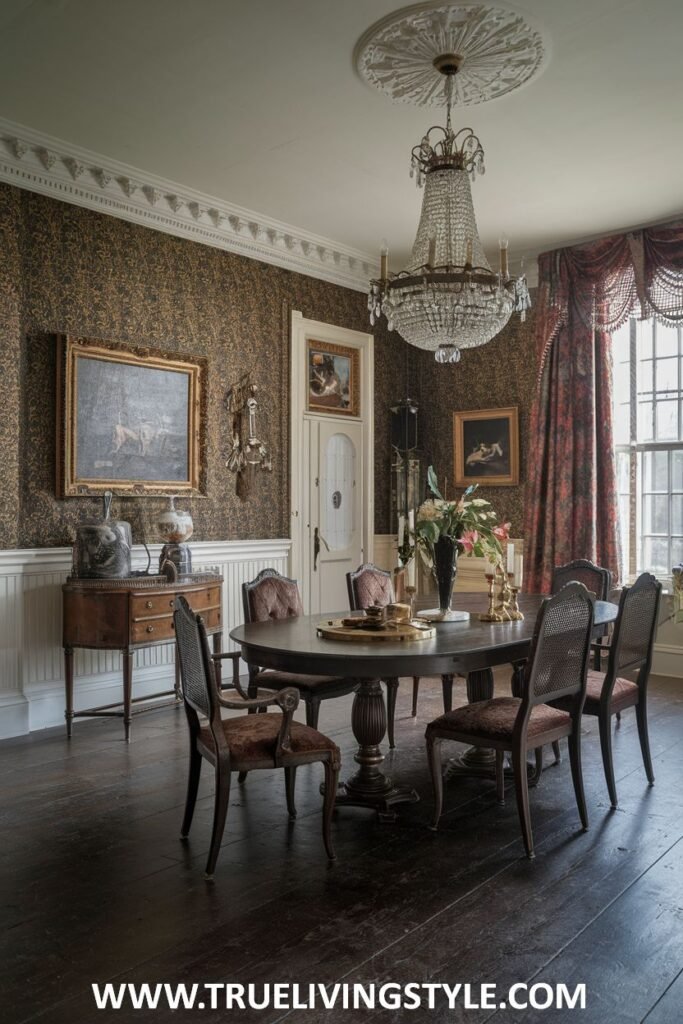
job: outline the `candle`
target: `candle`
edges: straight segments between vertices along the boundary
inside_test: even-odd
[[[408,521],[409,527],[411,534],[411,538],[412,540],[412,535],[414,531],[415,521],[415,512],[413,508],[408,511]]]
[[[428,264],[430,267],[434,267],[436,260],[436,238],[432,236],[429,240],[429,245]]]
[[[499,241],[500,253],[500,272],[503,279],[507,280],[509,276],[508,265],[508,237],[503,233],[500,237]]]
[[[398,546],[399,548],[403,545],[404,536],[405,518],[403,515],[399,515],[398,522]]]
[[[389,252],[388,245],[385,239],[382,239],[380,250],[380,276],[382,281],[386,281],[388,277],[388,260]]]
[[[523,581],[523,557],[522,554],[515,556],[515,575],[514,582],[515,586],[521,588]]]
[[[415,587],[416,583],[416,560],[414,556],[413,556],[408,563],[406,568],[407,570],[407,585],[411,587]]]
[[[509,573],[514,573],[514,544],[510,543],[507,546],[507,552],[506,571]]]
[[[466,266],[470,267],[472,266],[473,250],[473,246],[472,239],[468,237],[466,247]]]

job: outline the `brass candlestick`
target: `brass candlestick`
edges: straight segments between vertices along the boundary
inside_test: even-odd
[[[407,584],[405,587],[405,593],[407,597],[408,601],[410,605],[410,615],[411,621],[414,617],[415,612],[414,605],[414,600],[417,590],[416,586]]]
[[[515,621],[524,621],[524,615],[520,610],[518,604],[518,595],[520,587],[514,585],[514,573],[508,573],[509,589],[511,595],[509,605],[509,610],[510,618]]]
[[[479,615],[479,621],[496,622],[503,620],[495,610],[494,583],[495,585],[495,572],[490,573],[485,573],[485,577],[488,583],[488,599],[489,603],[487,613]]]
[[[500,586],[494,610],[499,617],[496,621],[511,621],[511,617],[509,609],[511,594],[508,578],[506,573],[498,565],[497,572],[500,576]]]

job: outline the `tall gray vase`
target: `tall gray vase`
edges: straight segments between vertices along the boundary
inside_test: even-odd
[[[452,592],[457,571],[457,564],[458,548],[457,543],[450,537],[442,535],[433,546],[434,557],[433,574],[437,584],[439,599],[439,609],[444,615],[450,611]]]

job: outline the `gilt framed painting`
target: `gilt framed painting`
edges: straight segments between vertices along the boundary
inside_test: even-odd
[[[360,411],[360,381],[359,376],[360,354],[357,348],[338,345],[319,341],[309,338],[307,349],[307,407],[308,411],[357,417]]]
[[[479,484],[489,486],[514,486],[519,484],[519,436],[517,407],[453,412],[454,482],[457,487]]]
[[[109,489],[120,495],[205,493],[205,440],[206,360],[185,358],[148,349],[138,350],[116,343],[62,336],[58,338],[57,425],[57,492],[60,497],[100,494]]]

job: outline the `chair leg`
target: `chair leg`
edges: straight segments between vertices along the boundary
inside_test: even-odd
[[[641,693],[639,696],[639,700],[635,708],[638,732],[642,755],[647,778],[650,785],[653,785],[655,780],[652,763],[650,750],[647,720],[647,707],[645,694]]]
[[[526,760],[525,750],[518,748],[512,750],[512,761],[518,810],[522,834],[527,856],[530,860],[534,858],[533,840],[531,827]]]
[[[413,679],[412,700],[412,704],[411,717],[417,717],[417,708],[419,688],[420,681],[420,677],[414,676]]]
[[[296,767],[286,767],[284,770],[287,807],[290,820],[295,820],[297,816],[295,801],[295,793],[296,771]]]
[[[207,878],[211,878],[214,873],[226,821],[228,808],[231,778],[231,774],[218,759],[215,769],[215,793],[214,816],[210,848],[205,873]]]
[[[443,782],[441,766],[441,739],[428,735],[426,739],[427,747],[427,756],[432,780],[434,804],[432,825],[430,827],[435,831],[438,827],[439,820],[442,812],[443,796]]]
[[[505,805],[504,782],[504,751],[496,748],[495,755],[496,794],[498,803],[501,807]]]
[[[543,769],[543,747],[539,747],[534,750],[535,758],[535,777],[536,783],[540,782]]]
[[[336,855],[332,844],[331,835],[331,823],[337,794],[338,778],[339,771],[330,761],[324,762],[325,780],[325,791],[323,809],[323,821],[322,826],[325,849],[330,860],[336,860]]]
[[[317,729],[320,707],[320,698],[312,697],[306,700],[306,723],[310,728]]]
[[[581,756],[581,739],[580,718],[574,722],[572,732],[568,738],[568,745],[572,778],[576,801],[582,826],[584,831],[588,830],[589,825],[587,808],[584,789]]]
[[[202,756],[193,745],[190,754],[190,758],[187,791],[185,808],[183,820],[181,827],[181,838],[185,839],[189,834],[196,802],[201,772],[202,762]]]
[[[244,771],[242,771],[238,773],[238,783],[241,784],[245,781],[248,775],[248,772]]]
[[[552,747],[555,757],[555,765],[559,765],[561,762],[561,749],[559,740],[557,740],[552,743]]]
[[[614,774],[611,739],[611,714],[604,714],[601,712],[598,717],[601,748],[604,772],[611,804],[614,809],[618,806],[618,801]]]
[[[621,720],[621,713],[619,710],[615,715],[617,726],[618,727],[620,726]]]
[[[454,677],[451,673],[446,675],[442,675],[442,689],[444,713],[449,713],[452,709],[452,694]]]
[[[387,730],[390,750],[395,748],[394,729],[395,712],[399,682],[398,678],[390,678],[385,680],[387,695]]]

